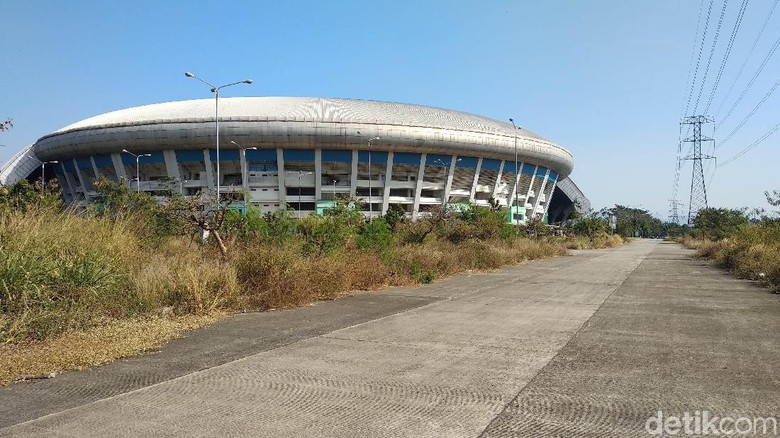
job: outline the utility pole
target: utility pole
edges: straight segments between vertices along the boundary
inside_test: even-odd
[[[707,197],[702,160],[714,159],[714,156],[706,155],[702,154],[702,143],[709,142],[714,142],[713,138],[702,135],[702,125],[708,123],[714,123],[713,117],[702,115],[684,117],[681,123],[683,125],[692,125],[693,129],[693,136],[683,139],[683,143],[692,143],[692,154],[681,159],[693,161],[688,220],[688,224],[691,226],[699,210],[707,208]]]

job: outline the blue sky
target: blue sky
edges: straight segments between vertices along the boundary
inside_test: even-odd
[[[574,179],[597,208],[617,204],[640,206],[666,218],[672,189],[680,117],[690,86],[687,81],[700,5],[706,9],[710,0],[466,1],[249,1],[245,2],[165,1],[80,1],[56,2],[1,0],[0,39],[3,43],[3,61],[0,66],[0,118],[12,117],[16,128],[0,135],[0,162],[41,136],[76,121],[105,112],[144,104],[212,96],[204,86],[182,75],[187,70],[218,84],[252,78],[254,85],[229,89],[225,96],[314,96],[371,99],[422,104],[466,111],[503,120],[513,117],[523,126],[571,150],[575,157]],[[766,206],[763,190],[779,189],[780,132],[738,160],[717,170],[709,189],[711,206]],[[717,109],[733,82],[774,0],[751,0],[712,105]],[[776,93],[717,154],[722,161],[743,149],[779,122],[780,92]],[[722,138],[736,126],[778,79],[780,53],[772,58],[735,112],[717,132]],[[734,101],[780,34],[780,11],[778,7],[724,108]],[[730,0],[703,93],[706,98],[716,77],[741,1]],[[715,0],[698,78],[705,68],[723,0]],[[684,167],[679,198],[687,204],[690,164]]]

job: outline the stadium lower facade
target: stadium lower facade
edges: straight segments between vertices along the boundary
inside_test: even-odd
[[[219,157],[217,161],[214,100],[208,99],[162,103],[116,111],[83,120],[45,136],[16,155],[0,172],[0,184],[10,184],[22,179],[38,180],[44,161],[46,178],[57,177],[66,202],[87,202],[98,195],[93,186],[99,176],[122,182],[145,192],[176,191],[188,196],[218,187],[222,194],[245,192],[247,202],[266,212],[291,207],[297,215],[305,215],[331,207],[337,198],[349,197],[363,200],[365,214],[378,216],[397,205],[414,219],[436,206],[474,204],[489,207],[491,200],[508,209],[508,220],[522,224],[535,217],[552,223],[566,219],[574,207],[588,211],[589,202],[569,177],[573,167],[572,155],[565,149],[527,130],[514,128],[512,124],[462,112],[416,105],[362,100],[284,97],[221,98],[219,102]]]

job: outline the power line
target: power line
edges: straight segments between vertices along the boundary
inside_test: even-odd
[[[726,65],[728,61],[734,42],[740,28],[741,23],[748,4],[750,0],[743,0],[738,13],[728,44],[715,81],[707,102],[704,113],[708,113],[718,87]]]
[[[740,103],[761,73],[764,68],[777,49],[780,44],[780,36],[779,36],[757,70],[740,95],[720,122],[720,124],[716,128],[716,132],[725,121],[731,115],[738,104]]]
[[[693,112],[696,114],[698,107],[704,87],[706,83],[706,79],[711,65],[712,58],[713,58],[723,21],[728,4],[728,0],[724,0],[721,12],[714,36],[710,52],[704,74],[702,77],[700,88],[696,101]]]
[[[720,168],[732,162],[745,154],[751,150],[759,145],[768,138],[770,137],[780,129],[780,122],[766,133],[747,147],[738,153],[723,162],[716,167]]]
[[[685,99],[685,90],[687,90],[691,79],[691,73],[693,69],[694,61],[696,58],[695,54],[696,52],[696,47],[699,36],[699,32],[700,28],[703,9],[704,0],[700,0],[699,8],[699,12],[697,18],[697,24],[693,42],[691,49],[691,54],[689,64],[688,72],[686,80],[685,87],[683,90],[683,102]],[[681,113],[679,117],[681,119],[684,114],[682,111],[687,111],[687,107],[685,108],[681,107]],[[688,106],[690,103],[690,96],[688,99]],[[699,59],[701,55],[701,50],[700,52]]]
[[[701,42],[697,59],[696,66],[694,72],[693,79],[691,82],[691,89],[689,93],[685,110],[683,115],[688,114],[688,112],[694,91],[699,69],[704,46],[708,29],[708,25],[710,20],[712,7],[714,0],[710,0],[710,4],[709,5]]]
[[[772,87],[764,96],[745,118],[741,121],[739,125],[733,129],[731,133],[726,136],[716,147],[716,148],[720,147],[730,139],[731,139],[736,132],[747,122],[749,118],[753,116],[755,113],[761,106],[771,95],[780,85],[780,79],[778,79]]]
[[[748,53],[728,91],[716,111],[716,121],[717,119],[717,114],[719,114],[732,92],[743,72],[757,45],[770,20],[773,13],[780,0],[775,0],[763,24]]]

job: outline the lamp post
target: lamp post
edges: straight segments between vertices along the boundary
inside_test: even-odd
[[[185,72],[185,77],[196,79],[210,87],[211,92],[215,94],[215,120],[216,142],[216,159],[217,163],[216,188],[216,195],[217,203],[220,203],[220,161],[219,122],[219,94],[221,89],[235,85],[242,84],[252,84],[253,81],[249,79],[218,86],[216,86],[200,78],[189,72]]]
[[[42,187],[42,192],[45,192],[46,179],[45,178],[45,165],[48,164],[57,164],[60,162],[56,160],[52,160],[54,161],[44,161],[46,162],[41,161],[42,166],[41,167],[42,175],[41,173]]]
[[[125,153],[129,154],[135,157],[136,159],[136,169],[137,177],[136,175],[137,189],[137,193],[140,193],[140,167],[139,162],[141,157],[151,157],[151,154],[142,154],[138,155],[131,152],[123,148],[122,152]]]
[[[380,140],[380,137],[376,136],[378,137],[367,138],[368,150],[368,176],[369,178],[368,183],[369,192],[368,196],[369,210],[369,222],[371,222],[373,217],[372,194],[372,188],[371,165],[371,142],[376,140]],[[357,131],[358,135],[362,135],[361,131]],[[387,187],[384,188],[387,190]]]
[[[243,159],[244,165],[241,166],[242,184],[248,187],[248,184],[246,172],[246,168],[247,164],[246,159],[246,149],[253,150],[257,150],[257,147],[243,147],[235,141],[231,140],[230,143],[238,147]],[[247,207],[246,192],[244,192],[244,198],[245,208]]]
[[[515,174],[516,178],[514,190],[515,192],[515,209],[519,209],[519,192],[518,188],[520,177],[518,167],[518,156],[517,133],[518,129],[512,117],[508,119],[512,123],[514,136],[515,163]],[[510,208],[511,219],[511,223],[515,224],[516,211]]]

